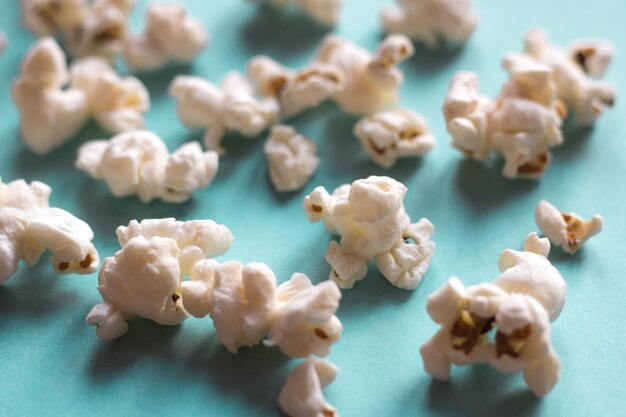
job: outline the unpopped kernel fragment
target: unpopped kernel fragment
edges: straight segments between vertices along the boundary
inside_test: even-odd
[[[235,131],[246,137],[255,137],[268,127],[276,123],[280,109],[278,101],[273,97],[257,98],[249,80],[237,72],[230,72],[224,77],[219,87],[202,78],[189,76],[179,76],[174,79],[169,89],[169,94],[178,100],[178,115],[183,124],[191,129],[205,129],[204,143],[207,148],[212,150],[223,151],[221,144],[223,137],[228,131]]]
[[[545,236],[554,244],[560,247],[566,252],[572,254],[576,253],[582,246],[586,240],[597,234],[601,231],[603,224],[603,218],[599,215],[595,215],[591,220],[585,220],[576,214],[562,212],[545,200],[541,200],[537,205],[535,209],[535,216],[536,224]]]
[[[23,58],[20,77],[12,84],[12,96],[20,114],[20,126],[23,140],[30,149],[39,154],[45,155],[74,137],[87,120],[88,116],[87,102],[84,92],[74,88],[62,89],[69,82],[69,76],[64,54],[54,39],[47,37],[39,40],[32,46]]]
[[[363,118],[355,125],[354,132],[357,137],[374,162],[383,167],[388,168],[393,167],[399,158],[421,156],[430,151],[435,146],[435,139],[429,131],[427,123],[422,116],[406,109],[397,108],[391,110],[377,113]]]
[[[283,412],[292,417],[339,417],[338,411],[330,404],[326,401],[321,389],[333,382],[337,375],[338,369],[335,365],[326,360],[320,359],[308,358],[293,369],[288,377],[286,382],[279,395],[278,403]]]
[[[440,45],[440,39],[452,44],[460,44],[466,42],[472,34],[478,22],[478,18],[471,8],[471,0],[397,0],[398,5],[394,7],[386,7],[381,12],[381,19],[384,29],[391,33],[401,33],[416,41],[421,42],[431,49]]]
[[[129,36],[125,46],[124,53],[125,61],[130,68],[137,71],[155,71],[161,69],[170,61],[181,63],[191,62],[209,43],[209,36],[201,22],[188,14],[183,6],[173,3],[154,3],[149,6],[146,16],[146,28],[144,33]]]
[[[293,191],[301,189],[309,180],[314,173],[320,161],[316,154],[317,149],[314,141],[299,134],[290,126],[279,125],[272,128],[270,136],[264,145],[264,152],[269,165],[270,178],[276,190],[280,192]]]
[[[406,289],[415,289],[419,284],[430,263],[435,247],[430,238],[434,232],[434,227],[426,218],[412,225],[403,205],[403,200],[407,190],[404,185],[388,177],[371,176],[337,188],[331,196],[323,187],[318,187],[304,199],[303,205],[308,219],[312,222],[323,221],[327,229],[332,233],[340,235],[340,242],[331,241],[325,257],[332,268],[329,278],[334,281],[342,288],[352,288],[355,282],[364,278],[367,272],[367,263],[374,257],[382,274],[394,285]]]
[[[157,198],[174,203],[181,203],[188,200],[197,189],[209,187],[217,172],[219,163],[218,153],[211,151],[203,152],[199,144],[195,142],[187,143],[171,154],[162,140],[150,131],[133,131],[119,134],[110,140],[98,140],[85,143],[79,148],[76,167],[86,172],[95,179],[103,179],[115,197],[122,197],[137,194],[143,202],[149,202]]]
[[[98,289],[104,301],[93,307],[86,319],[87,323],[95,326],[98,337],[104,340],[115,339],[125,334],[129,329],[127,321],[137,315],[164,325],[177,325],[189,316],[183,305],[181,283],[184,276],[190,274],[192,265],[209,256],[216,256],[224,253],[230,247],[232,236],[227,228],[210,220],[196,220],[188,222],[182,222],[171,219],[152,219],[139,222],[133,221],[126,227],[119,227],[117,231],[119,241],[122,248],[115,255],[104,260],[98,276]]]
[[[337,25],[340,19],[342,0],[256,0],[278,8],[298,7],[308,16],[312,19],[324,25],[331,26]]]
[[[427,307],[428,313],[441,328],[420,350],[426,371],[438,380],[448,380],[452,364],[460,366],[475,363],[488,363],[500,371],[509,373],[522,371],[527,385],[538,396],[545,396],[558,381],[560,370],[559,359],[551,344],[550,322],[558,317],[564,304],[566,287],[564,280],[547,259],[550,246],[547,239],[540,239],[533,233],[526,238],[524,251],[505,250],[500,257],[498,264],[501,274],[492,282],[465,287],[458,278],[452,278],[440,289],[429,297]],[[495,337],[489,337],[495,331]]]
[[[145,128],[145,123],[143,116],[150,108],[150,99],[148,91],[140,80],[132,76],[120,77],[105,59],[98,57],[88,57],[73,62],[70,68],[71,78],[71,87],[83,92],[86,96],[89,113],[104,129],[112,133],[119,133]]]
[[[4,184],[0,179],[0,284],[4,284],[17,270],[21,260],[31,267],[36,264],[45,250],[52,253],[51,262],[56,272],[60,274],[78,273],[87,274],[94,272],[100,263],[98,253],[92,242],[94,233],[87,224],[66,211],[59,208],[49,207],[50,186],[37,181],[27,184],[23,179]]]

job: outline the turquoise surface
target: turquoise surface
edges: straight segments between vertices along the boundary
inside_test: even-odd
[[[428,217],[436,227],[437,252],[428,274],[415,293],[394,288],[372,267],[366,280],[344,294],[339,314],[346,332],[329,357],[341,369],[337,379],[324,393],[344,416],[547,416],[625,416],[626,403],[625,251],[626,225],[626,125],[620,96],[615,107],[602,117],[593,130],[567,131],[567,144],[555,150],[552,166],[540,181],[510,181],[500,177],[501,160],[488,166],[464,160],[449,144],[440,109],[451,75],[458,70],[477,70],[485,93],[495,95],[506,76],[499,63],[504,52],[520,49],[523,31],[532,27],[545,27],[558,44],[589,36],[613,40],[619,52],[606,77],[625,93],[626,3],[622,0],[575,1],[569,0],[477,1],[482,23],[465,49],[430,52],[419,47],[416,56],[402,66],[407,80],[402,89],[402,104],[427,116],[439,145],[422,160],[404,161],[388,172],[370,163],[351,132],[354,120],[327,104],[292,121],[296,128],[317,141],[322,164],[310,184],[298,194],[277,195],[268,182],[261,138],[252,141],[230,136],[216,182],[185,205],[143,204],[135,198],[113,199],[103,183],[94,181],[72,167],[78,145],[106,135],[91,124],[76,139],[47,157],[37,157],[26,149],[19,137],[18,116],[10,98],[10,81],[16,77],[21,56],[34,38],[22,28],[16,0],[1,0],[0,29],[8,34],[11,46],[0,58],[0,174],[5,181],[21,178],[44,181],[53,187],[52,202],[91,224],[102,259],[118,250],[114,229],[132,219],[173,216],[180,219],[210,218],[227,225],[236,237],[232,249],[219,259],[266,262],[283,282],[295,271],[305,272],[315,281],[326,279],[329,269],[323,255],[331,237],[320,224],[307,223],[300,201],[317,184],[330,188],[373,174],[387,174],[405,183],[409,189],[405,203],[411,218]],[[0,291],[0,416],[280,416],[276,401],[281,386],[294,363],[275,349],[259,346],[231,355],[218,342],[209,319],[191,319],[176,327],[164,327],[142,319],[132,319],[130,334],[111,342],[101,342],[83,318],[101,299],[96,289],[96,276],[56,276],[45,259],[33,269],[22,268]],[[449,383],[434,382],[423,370],[418,348],[437,330],[425,311],[426,297],[454,275],[471,284],[493,279],[497,274],[496,258],[505,247],[521,248],[525,235],[535,229],[533,206],[542,198],[587,217],[600,212],[605,218],[605,230],[573,258],[554,248],[550,257],[568,282],[568,299],[562,316],[553,325],[553,343],[562,360],[562,378],[546,399],[536,399],[525,386],[520,375],[503,375],[485,365],[454,369]],[[244,70],[247,58],[263,52],[295,68],[309,60],[326,31],[299,17],[281,15],[240,1],[185,1],[190,11],[204,21],[214,38],[211,46],[193,65],[143,77],[154,101],[147,118],[149,128],[165,139],[170,149],[201,136],[187,131],[176,117],[175,102],[166,95],[168,82],[178,73],[198,74],[217,82],[230,69]],[[343,18],[336,32],[372,50],[382,36],[376,12],[386,1],[346,0]],[[141,2],[132,20],[139,31],[146,2]]]

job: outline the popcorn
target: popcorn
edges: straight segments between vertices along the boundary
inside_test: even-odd
[[[96,334],[103,340],[111,340],[122,336],[129,331],[127,320],[137,315],[164,325],[177,325],[189,316],[183,305],[181,283],[184,276],[190,274],[191,266],[205,257],[223,254],[230,247],[233,237],[227,228],[210,220],[182,222],[171,219],[153,219],[140,222],[132,220],[128,227],[118,227],[117,232],[119,242],[122,247],[115,255],[104,260],[98,278],[98,289],[105,302],[95,305],[86,318],[87,323],[96,326]]]
[[[475,73],[461,72],[454,76],[443,109],[448,131],[453,137],[452,146],[462,151],[466,157],[486,161],[492,151],[499,153],[506,159],[502,174],[509,178],[539,178],[548,166],[551,159],[551,148],[563,143],[561,128],[562,121],[566,114],[562,103],[556,99],[554,87],[550,77],[550,71],[547,67],[530,62],[517,56],[508,56],[503,63],[510,76],[510,80],[504,84],[498,97],[495,101],[478,94],[478,78]]]
[[[78,26],[88,13],[88,5],[85,0],[20,0],[22,11],[22,19],[25,27],[38,37],[54,36],[59,32],[64,32],[68,31],[72,28]]]
[[[478,17],[471,9],[471,0],[397,0],[398,6],[394,7],[387,7],[382,10],[380,15],[383,27],[387,32],[396,33],[401,33],[415,40],[423,43],[430,48],[438,47],[440,38],[452,44],[460,44],[466,42],[472,34],[478,22]]]
[[[292,6],[297,6],[308,16],[315,21],[324,25],[331,26],[337,25],[340,19],[342,0],[264,0],[263,2],[272,6],[277,7],[284,8]]]
[[[75,61],[71,66],[71,87],[81,91],[86,95],[89,112],[102,128],[112,133],[119,133],[142,129],[146,126],[142,115],[150,109],[150,98],[147,90],[140,80],[132,76],[120,77],[105,59],[97,57],[89,57]]]
[[[78,273],[87,274],[94,272],[99,264],[99,255],[92,242],[94,233],[87,224],[61,208],[53,208],[49,206],[50,187],[38,181],[27,184],[23,179],[4,184],[0,179],[0,284],[4,284],[17,270],[21,259],[30,267],[36,264],[45,251],[52,252],[51,263],[58,274]]]
[[[354,133],[374,162],[385,168],[393,167],[399,158],[421,156],[430,151],[435,146],[435,139],[429,132],[427,123],[422,116],[402,108],[397,108],[391,110],[377,113],[368,117],[363,118],[354,126]]]
[[[269,166],[270,178],[276,190],[280,192],[300,190],[307,183],[315,171],[320,162],[319,158],[315,155],[317,150],[315,142],[297,133],[296,130],[289,126],[280,125],[272,128],[270,136],[264,145],[264,150]]]
[[[7,39],[6,35],[2,33],[0,33],[0,53],[4,52],[7,47],[8,42]]]
[[[174,79],[169,90],[170,95],[178,100],[178,115],[184,125],[191,129],[205,129],[204,144],[209,149],[223,151],[221,144],[222,139],[228,130],[236,131],[246,137],[252,137],[256,136],[269,126],[277,122],[279,110],[279,105],[276,99],[272,97],[258,99],[255,95],[249,81],[243,76],[236,72],[230,72],[224,78],[218,87],[202,78],[189,76],[179,76]]]
[[[616,93],[614,86],[604,82],[589,79],[588,76],[594,78],[602,78],[613,56],[613,46],[606,41],[574,41],[565,51],[552,45],[547,34],[540,30],[531,30],[524,36],[524,50],[523,55],[549,67],[552,72],[552,77],[555,84],[558,98],[563,101],[574,117],[574,121],[577,125],[586,126],[593,124],[601,115],[606,108],[614,105]]]
[[[280,102],[281,115],[286,118],[290,118],[310,108],[316,107],[331,97],[343,87],[343,76],[341,71],[334,66],[314,62],[300,71],[295,71],[284,67],[269,57],[260,55],[251,59],[248,65],[248,76],[254,84],[258,95],[262,97],[274,97]]]
[[[194,142],[185,144],[170,155],[162,139],[148,131],[133,131],[120,134],[109,140],[98,140],[85,143],[79,149],[75,167],[86,172],[94,178],[105,180],[114,197],[122,197],[137,194],[142,202],[149,202],[157,198],[173,203],[181,203],[188,200],[197,189],[209,187],[218,170],[218,154],[213,151],[202,152],[200,145]]]
[[[54,39],[50,38],[42,38],[35,43],[26,54],[22,61],[20,77],[12,84],[12,96],[20,115],[20,126],[23,140],[28,147],[38,154],[45,155],[74,137],[88,119],[86,98],[82,91],[72,88],[62,90],[63,86],[69,81],[69,77],[64,54]]]
[[[461,365],[476,363],[488,363],[502,372],[512,373],[522,371],[527,385],[538,396],[545,396],[558,381],[560,370],[559,360],[550,342],[550,322],[558,317],[565,301],[565,281],[546,258],[550,247],[548,239],[540,239],[533,233],[526,238],[524,251],[504,250],[498,263],[501,274],[492,282],[465,287],[458,279],[453,277],[440,289],[429,297],[427,307],[428,313],[441,328],[420,350],[424,363],[425,370],[435,378],[444,381],[448,379],[452,364]],[[495,338],[491,341],[488,334],[495,330]]]
[[[327,402],[322,393],[322,388],[332,383],[338,372],[338,368],[329,361],[309,358],[293,368],[288,378],[279,395],[278,403],[281,410],[291,417],[339,417],[337,410]]]
[[[326,258],[332,268],[329,278],[334,281],[342,288],[352,288],[355,282],[364,278],[367,272],[367,262],[374,258],[381,273],[395,286],[406,289],[415,289],[419,284],[430,263],[436,245],[430,240],[435,228],[426,218],[412,225],[403,205],[403,199],[407,190],[404,185],[388,177],[371,176],[337,188],[330,196],[323,187],[318,187],[304,199],[303,205],[308,219],[312,222],[323,221],[327,229],[332,233],[340,235],[340,242],[331,241],[326,254]]]
[[[209,36],[200,21],[188,14],[183,6],[172,3],[153,3],[148,8],[146,16],[146,28],[144,33],[129,37],[125,45],[124,54],[127,65],[132,69],[138,71],[155,71],[162,68],[170,61],[182,63],[190,62],[209,44]]]
[[[343,87],[332,96],[334,100],[344,112],[359,115],[367,115],[384,110],[397,102],[398,98],[397,92],[403,81],[403,74],[396,66],[413,55],[414,49],[409,39],[403,35],[389,35],[381,43],[373,55],[350,42],[334,35],[329,35],[324,39],[314,62],[336,67],[342,73]]]
[[[586,221],[576,214],[562,212],[545,200],[541,200],[537,205],[535,209],[535,216],[536,224],[545,236],[554,244],[561,247],[566,252],[572,254],[576,253],[587,239],[597,234],[601,231],[603,224],[603,218],[599,215],[594,216],[591,220]]]

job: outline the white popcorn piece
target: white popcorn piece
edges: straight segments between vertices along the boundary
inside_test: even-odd
[[[187,201],[197,189],[209,187],[217,172],[219,163],[218,153],[211,151],[203,152],[199,144],[194,142],[185,144],[170,155],[163,140],[150,131],[133,131],[119,134],[110,140],[99,140],[87,142],[80,147],[75,165],[79,169],[86,172],[95,179],[103,179],[114,196],[119,197],[137,194],[142,202],[149,202],[159,197],[167,202],[180,203]]]
[[[274,97],[279,101],[281,109],[281,115],[286,118],[290,118],[310,108],[316,107],[330,98],[343,87],[343,74],[336,66],[314,62],[301,70],[297,71],[284,67],[269,57],[261,55],[251,59],[248,64],[248,76],[254,84],[258,95],[262,97]]]
[[[324,356],[330,354],[330,347],[340,339],[343,330],[343,326],[335,314],[339,307],[341,293],[337,285],[331,281],[325,281],[313,287],[306,275],[297,273],[292,276],[290,280],[280,285],[277,290],[277,301],[270,328],[270,336],[264,343],[268,346],[278,346],[282,352],[291,357],[307,357],[311,355]]]
[[[382,25],[386,31],[392,33],[401,33],[416,41],[420,42],[430,48],[434,48],[440,45],[440,39],[452,44],[461,44],[466,42],[472,34],[478,22],[478,16],[471,10],[472,0],[397,0],[398,5],[394,7],[385,7],[380,14]]]
[[[377,113],[361,119],[354,127],[354,133],[360,141],[363,147],[375,163],[385,168],[393,167],[399,158],[423,156],[435,146],[435,138],[430,134],[426,120],[420,115],[406,109],[396,108],[391,110]]]
[[[270,136],[264,145],[264,152],[269,165],[269,170],[270,178],[276,190],[280,192],[295,191],[303,188],[310,179],[319,165],[320,161],[316,154],[317,149],[314,141],[303,136],[297,133],[295,129],[289,126],[279,125],[272,128]]]
[[[148,91],[140,80],[132,76],[120,77],[105,59],[98,57],[87,57],[73,62],[70,68],[71,80],[71,87],[83,92],[86,96],[89,112],[102,128],[112,133],[120,133],[128,131],[143,129],[146,125],[143,116],[150,108],[150,99]]]
[[[263,3],[279,8],[298,7],[302,12],[315,21],[326,26],[333,26],[338,25],[341,15],[342,0],[259,0]]]
[[[524,50],[523,54],[549,67],[552,72],[552,77],[555,84],[558,98],[564,102],[568,109],[573,115],[573,120],[577,125],[586,126],[593,124],[601,115],[606,108],[614,105],[616,93],[615,88],[608,83],[591,79],[588,77],[601,78],[604,74],[613,56],[613,47],[610,43],[603,41],[574,41],[565,51],[551,44],[548,36],[543,30],[531,30],[524,36]]]
[[[430,263],[435,247],[430,238],[434,232],[434,227],[426,218],[412,225],[403,205],[403,200],[407,190],[404,185],[388,177],[371,176],[337,188],[330,196],[323,187],[318,187],[304,199],[303,206],[308,219],[312,222],[323,221],[329,231],[340,236],[340,242],[331,241],[325,257],[332,268],[329,278],[334,281],[342,288],[352,288],[356,281],[363,279],[367,272],[367,262],[374,258],[382,274],[394,285],[400,288],[413,290],[418,286]]]
[[[474,73],[465,72],[457,73],[453,78],[443,109],[448,131],[453,138],[452,145],[459,150],[467,157],[479,160],[487,160],[491,152],[496,152],[504,156],[505,162],[502,173],[505,177],[537,179],[543,175],[551,160],[550,149],[563,143],[561,128],[562,120],[566,115],[564,107],[560,101],[556,99],[554,86],[550,77],[550,71],[547,67],[533,63],[518,56],[508,56],[503,62],[511,78],[503,87],[497,99],[493,100],[478,94],[478,76]]]
[[[452,364],[461,366],[476,363],[487,363],[502,372],[512,373],[522,371],[526,384],[538,396],[546,396],[557,382],[560,372],[560,362],[550,342],[550,321],[557,318],[564,304],[566,288],[564,280],[546,258],[550,247],[548,239],[540,239],[533,233],[526,238],[524,251],[505,250],[501,256],[498,263],[501,274],[492,282],[465,287],[458,278],[452,278],[440,289],[429,297],[427,307],[428,313],[441,328],[420,350],[424,363],[425,370],[435,378],[443,381],[448,380]],[[496,334],[491,340],[489,336],[492,331]]]
[[[403,81],[403,74],[396,66],[414,54],[413,45],[406,36],[394,34],[388,36],[383,40],[374,55],[350,42],[334,35],[327,36],[322,43],[314,62],[335,67],[342,75],[342,88],[334,94],[332,98],[344,112],[357,115],[367,115],[387,109],[398,101],[398,91]]]
[[[118,227],[117,232],[119,242],[122,247],[114,256],[104,260],[98,276],[98,289],[105,302],[95,305],[86,318],[87,323],[96,327],[96,334],[103,340],[110,340],[120,337],[129,331],[127,320],[135,316],[140,316],[164,325],[177,325],[189,316],[183,305],[181,283],[184,276],[190,274],[192,265],[209,256],[216,256],[226,252],[232,242],[233,236],[226,227],[209,220],[196,220],[188,222],[182,222],[171,219],[149,219],[140,223],[134,220],[126,227]]]
[[[25,27],[38,37],[53,36],[60,32],[66,32],[79,25],[81,21],[85,18],[88,12],[88,3],[84,0],[20,0],[22,11],[22,19]]]
[[[586,240],[597,234],[602,230],[603,222],[602,216],[596,214],[591,220],[585,220],[576,214],[562,212],[545,200],[541,200],[537,205],[535,209],[535,216],[536,224],[544,235],[555,245],[559,246],[566,252],[570,254],[576,253],[582,246]]]
[[[187,63],[192,61],[209,43],[209,36],[202,23],[197,19],[189,15],[183,6],[173,3],[154,3],[149,6],[146,16],[146,28],[144,33],[128,37],[124,51],[125,61],[130,68],[136,71],[156,71],[164,67],[168,62]]]
[[[286,382],[279,394],[278,403],[281,410],[291,417],[339,417],[338,411],[330,404],[326,400],[321,390],[335,380],[339,369],[329,361],[311,358],[308,358],[293,369],[288,377]]]
[[[23,58],[20,77],[12,84],[12,96],[20,115],[20,126],[23,140],[28,147],[38,154],[44,155],[59,147],[76,135],[88,119],[87,101],[83,92],[74,88],[62,90],[69,80],[69,76],[64,54],[54,39],[46,37],[39,40],[32,46]]]
[[[208,81],[198,77],[186,76],[179,76],[174,79],[169,89],[169,94],[178,100],[178,115],[184,125],[191,129],[205,129],[204,143],[207,148],[222,152],[221,142],[225,134],[229,131],[235,131],[246,137],[254,137],[258,135],[269,126],[276,123],[280,109],[280,105],[274,97],[268,97],[259,99],[255,95],[249,80],[237,72],[230,72],[224,78],[218,87]]]
[[[52,256],[50,261],[57,273],[62,274],[76,273],[87,274],[94,272],[99,264],[98,252],[92,243],[93,233],[89,225],[62,209],[49,207],[50,186],[37,181],[28,184],[23,180],[17,180],[4,184],[0,179],[0,284],[4,283],[17,271],[19,264],[22,260],[30,267],[36,264],[45,251],[50,251]]]

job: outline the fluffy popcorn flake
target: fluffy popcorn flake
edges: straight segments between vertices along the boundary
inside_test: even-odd
[[[87,274],[94,272],[100,263],[98,253],[92,242],[94,233],[87,224],[61,208],[53,208],[49,206],[50,187],[40,182],[34,181],[30,185],[23,180],[18,180],[4,184],[0,179],[0,284],[6,282],[17,270],[22,259],[29,267],[35,265],[45,251],[52,252],[51,263],[58,274],[78,273]]]
[[[279,125],[272,128],[270,136],[264,145],[264,152],[269,165],[269,170],[270,178],[276,190],[280,192],[295,191],[304,187],[314,173],[318,166],[320,161],[316,154],[317,149],[314,141],[299,134],[290,126]]]
[[[342,0],[260,0],[260,2],[278,8],[297,7],[306,15],[318,23],[328,26],[333,26],[337,25],[340,19]]]
[[[326,360],[309,358],[304,361],[293,368],[285,384],[279,393],[278,403],[282,411],[292,417],[339,417],[338,411],[326,401],[321,389],[333,382],[337,375],[338,369],[335,365]]]
[[[423,117],[407,109],[397,108],[391,110],[378,113],[361,119],[354,127],[354,132],[364,148],[375,163],[385,168],[393,167],[399,158],[423,156],[435,146],[435,139],[429,132],[427,123]]]
[[[60,32],[64,33],[69,31],[73,28],[80,24],[81,20],[85,18],[88,12],[88,3],[84,0],[20,0],[22,11],[22,19],[25,27],[38,37],[53,36]]]
[[[599,215],[595,215],[591,220],[585,220],[576,214],[562,212],[545,200],[541,200],[537,205],[535,209],[535,216],[536,224],[544,235],[554,244],[560,247],[566,252],[570,254],[576,253],[582,246],[586,240],[597,234],[601,231],[603,224],[603,218]]]

